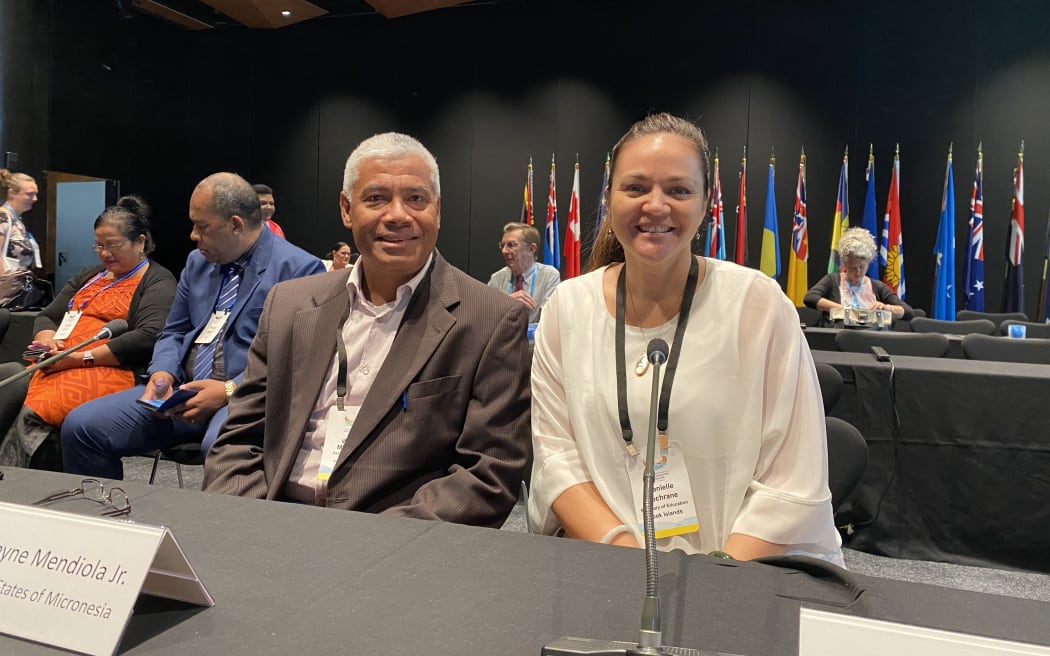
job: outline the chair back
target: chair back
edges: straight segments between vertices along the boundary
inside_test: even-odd
[[[829,485],[832,498],[833,512],[837,510],[859,482],[865,471],[868,457],[868,449],[865,439],[858,429],[844,420],[834,417],[826,417]]]
[[[1050,364],[1050,339],[1014,339],[1007,337],[973,334],[963,337],[961,346],[965,357],[972,360],[978,360],[1038,364]]]
[[[1000,334],[1005,336],[1009,334],[1009,325],[1020,325],[1025,327],[1025,334],[1027,338],[1035,338],[1050,339],[1050,323],[1042,323],[1013,320],[1006,320],[1000,326]]]
[[[0,342],[2,342],[6,334],[11,321],[11,310],[3,307],[0,311]]]
[[[796,309],[799,316],[800,323],[810,326],[817,326],[822,322],[824,313],[818,310],[804,306],[796,306]]]
[[[842,330],[834,337],[838,350],[847,352],[870,353],[871,346],[880,346],[892,355],[930,357],[945,357],[949,348],[949,341],[945,335],[938,333],[930,333],[922,334],[886,331],[860,330]]]
[[[969,310],[959,310],[956,315],[957,321],[964,321],[976,319],[986,319],[991,321],[995,324],[997,328],[1005,321],[1009,320],[1020,321],[1028,321],[1027,315],[1022,312],[996,313],[981,312]]]
[[[964,335],[974,333],[993,335],[998,331],[995,323],[987,319],[977,319],[957,321],[940,320],[929,318],[916,318],[911,321],[911,330],[916,333],[937,333],[957,335]]]
[[[817,363],[815,365],[822,396],[824,410],[825,414],[829,413],[837,402],[841,395],[843,382],[842,376],[832,365],[825,363]]]

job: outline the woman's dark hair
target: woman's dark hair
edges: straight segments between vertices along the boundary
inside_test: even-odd
[[[349,249],[349,244],[345,242],[341,241],[337,241],[333,247],[329,252],[329,258],[334,260],[334,254],[338,251],[343,247],[348,247]]]
[[[709,198],[711,185],[710,178],[710,160],[708,143],[700,128],[688,120],[664,112],[650,115],[634,124],[620,139],[612,149],[610,164],[610,187],[612,182],[620,154],[627,144],[640,137],[662,134],[670,134],[678,136],[689,142],[695,149],[702,168],[703,178],[703,195]],[[609,227],[611,212],[607,212],[597,238],[592,248],[587,264],[587,270],[592,271],[614,262],[623,262],[625,258],[622,246],[611,232]],[[602,192],[608,201],[610,189],[606,188]]]
[[[118,199],[115,204],[106,208],[96,219],[93,227],[97,228],[104,223],[113,224],[126,239],[133,241],[137,240],[139,236],[145,236],[144,254],[152,253],[155,247],[150,230],[149,218],[151,211],[150,206],[140,197],[133,195],[128,195]]]

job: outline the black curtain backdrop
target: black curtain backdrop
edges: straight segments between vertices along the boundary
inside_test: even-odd
[[[757,0],[715,6],[672,1],[514,0],[474,4],[390,20],[374,15],[321,19],[275,31],[231,28],[191,33],[142,15],[121,19],[110,0],[6,0],[1,4],[3,102],[1,151],[20,151],[23,170],[38,176],[48,169],[119,179],[124,192],[140,192],[154,204],[158,259],[178,270],[191,248],[186,207],[194,183],[215,170],[232,170],[276,188],[278,220],[291,241],[319,255],[350,234],[340,226],[337,201],[345,158],[360,139],[385,129],[413,133],[434,152],[441,166],[443,218],[439,247],[450,261],[482,280],[503,264],[495,246],[503,223],[519,218],[528,157],[535,161],[535,212],[543,229],[550,158],[556,155],[560,230],[565,232],[574,159],[580,155],[583,235],[592,232],[605,153],[630,124],[651,110],[666,110],[698,119],[721,156],[730,254],[734,245],[737,176],[742,149],[748,146],[750,266],[758,266],[769,150],[777,152],[776,199],[785,282],[799,148],[807,150],[811,284],[826,271],[839,168],[845,147],[849,148],[851,224],[862,221],[868,145],[875,148],[877,205],[881,230],[895,143],[901,147],[901,200],[908,302],[930,308],[935,242],[948,146],[954,144],[958,308],[962,308],[969,197],[978,142],[984,142],[986,308],[999,310],[1014,167],[1021,138],[1026,146],[1026,309],[1035,315],[1050,200],[1050,126],[1044,117],[1050,94],[1050,44],[1043,33],[1050,9],[1043,1],[932,3],[785,3]]]

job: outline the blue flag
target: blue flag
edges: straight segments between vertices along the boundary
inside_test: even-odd
[[[781,274],[781,263],[774,193],[774,162],[771,156],[769,168],[766,203],[765,208],[762,245],[761,250],[760,270],[767,275],[775,279]]]
[[[871,233],[875,243],[879,243],[879,237],[877,226],[875,191],[874,159],[873,152],[869,149],[869,158],[866,173],[866,179],[867,183],[866,196],[862,219],[862,226]],[[866,275],[872,280],[879,280],[878,258],[874,257],[870,262]]]
[[[553,154],[552,159],[549,187],[548,199],[544,257],[544,263],[560,270],[560,253],[556,195],[555,176],[555,165]]]
[[[935,279],[933,291],[932,318],[955,321],[955,249],[954,226],[955,209],[954,198],[954,186],[951,153],[950,149],[947,163],[946,174],[936,245],[934,251],[935,257]]]
[[[979,147],[975,178],[970,203],[969,235],[965,294],[965,309],[980,312],[985,312],[984,293],[984,260],[983,237],[983,155]]]
[[[1006,274],[1001,307],[1001,312],[1025,312],[1025,299],[1023,265],[1024,237],[1024,188],[1023,165],[1023,142],[1018,157],[1018,163],[1014,173],[1014,197],[1012,203],[1010,229],[1006,245]]]

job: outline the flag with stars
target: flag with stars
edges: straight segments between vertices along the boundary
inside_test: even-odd
[[[716,151],[714,162],[714,176],[713,197],[711,207],[711,219],[707,236],[705,251],[707,257],[723,260],[726,260],[724,225],[724,205],[721,186],[719,158]]]
[[[1007,242],[1006,277],[1001,308],[1003,312],[1024,312],[1025,307],[1024,300],[1023,254],[1024,248],[1024,189],[1023,166],[1023,141],[1018,156],[1018,163],[1014,173],[1014,196],[1012,202],[1010,229]]]
[[[954,184],[952,166],[952,156],[950,147],[946,167],[946,173],[938,231],[934,253],[936,257],[935,264],[935,277],[932,304],[932,319],[955,321],[955,300],[954,296],[955,278],[955,249],[954,226],[955,205],[954,200]]]
[[[879,238],[877,227],[877,214],[875,194],[875,177],[873,147],[869,144],[869,157],[865,175],[866,181],[866,196],[861,225],[871,233],[873,239],[877,244]],[[871,258],[866,275],[872,280],[879,280],[879,265],[878,258]]]
[[[796,195],[793,216],[791,242],[791,254],[789,258],[786,293],[796,306],[802,306],[804,297],[808,289],[808,233],[805,184],[805,174],[806,158],[804,151],[800,156],[800,162],[796,190]]]
[[[983,154],[979,145],[975,176],[971,194],[970,207],[968,251],[966,274],[965,301],[964,309],[980,312],[985,312],[984,293],[984,259],[983,236]]]
[[[560,255],[556,195],[554,154],[552,160],[549,184],[545,241],[544,263],[560,270]]]

